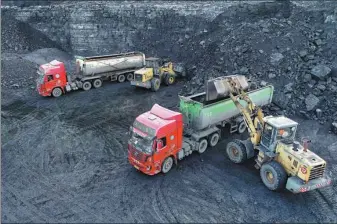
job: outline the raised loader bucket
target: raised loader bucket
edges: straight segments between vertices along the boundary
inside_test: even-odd
[[[234,81],[236,88],[244,90],[247,90],[249,86],[248,82],[245,76],[241,75],[234,75],[230,76],[224,76],[213,79],[207,81],[206,86],[206,101],[208,101],[215,100],[219,98],[223,98],[229,96],[230,90],[230,85],[228,81]]]

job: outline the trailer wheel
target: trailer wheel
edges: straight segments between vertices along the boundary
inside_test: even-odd
[[[125,75],[119,75],[118,78],[118,82],[120,83],[125,82],[126,78]]]
[[[168,73],[165,77],[165,84],[168,86],[174,84],[175,80],[175,76],[174,75],[170,75]]]
[[[94,79],[93,86],[96,88],[98,88],[102,86],[102,80],[100,79],[96,79],[95,81]]]
[[[127,75],[127,79],[128,81],[132,81],[133,79],[133,75],[134,77],[133,73],[128,73]]]
[[[162,164],[162,173],[164,173],[164,174],[169,172],[171,169],[173,165],[173,161],[172,157],[167,157]]]
[[[220,138],[220,135],[216,132],[217,133],[213,133],[209,139],[209,143],[211,147],[212,147],[216,146]]]
[[[53,97],[58,97],[62,95],[62,91],[61,88],[56,87],[56,88],[53,89],[52,94]]]
[[[226,148],[226,152],[228,157],[232,162],[237,163],[237,164],[242,163],[247,159],[247,155],[246,151],[245,146],[241,141],[236,139],[231,142],[228,143]]]
[[[83,90],[87,91],[91,89],[92,85],[91,82],[87,81],[85,81],[82,86]]]
[[[153,78],[151,81],[151,90],[155,92],[159,90],[160,86],[160,80],[157,78]]]
[[[241,121],[243,122],[240,122],[238,129],[237,133],[238,132],[240,134],[244,133],[246,131],[247,127],[245,123],[245,121]]]
[[[285,188],[286,183],[287,179],[287,175],[283,167],[279,163],[275,161],[272,161],[267,163],[263,164],[260,170],[260,175],[263,182],[268,189],[273,191],[277,191]]]
[[[202,139],[199,143],[198,150],[199,153],[201,154],[205,152],[208,146],[208,143],[206,139]]]

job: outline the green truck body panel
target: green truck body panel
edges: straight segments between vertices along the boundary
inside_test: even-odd
[[[180,111],[183,115],[184,119],[184,123],[190,128],[197,130],[201,130],[206,128],[217,124],[220,122],[229,120],[240,115],[240,111],[236,107],[233,101],[229,98],[223,99],[213,103],[205,104],[198,99],[202,98],[206,93],[200,93],[188,97],[180,96],[180,103],[179,107]],[[255,104],[259,106],[263,106],[271,103],[273,94],[274,88],[273,86],[267,86],[262,88],[248,92],[250,98]],[[244,107],[248,104],[244,101],[240,100],[240,102]]]

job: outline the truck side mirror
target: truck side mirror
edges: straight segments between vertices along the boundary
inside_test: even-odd
[[[131,138],[132,134],[133,128],[131,125],[129,128],[129,135]]]

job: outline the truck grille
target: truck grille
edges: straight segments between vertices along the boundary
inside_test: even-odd
[[[143,82],[142,81],[142,75],[138,74],[135,74],[135,81]]]
[[[323,165],[319,165],[312,168],[311,171],[309,178],[309,180],[310,180],[322,177],[324,173],[325,169],[325,164],[321,164]]]
[[[131,145],[129,145],[129,151],[132,157],[141,162],[145,162],[146,159],[146,155],[143,153],[139,151],[134,147]]]

